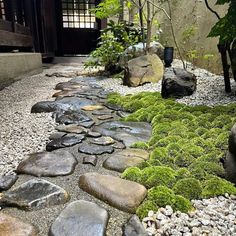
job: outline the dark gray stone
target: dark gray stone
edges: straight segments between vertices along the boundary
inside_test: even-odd
[[[86,122],[80,123],[80,126],[87,128],[91,128],[95,123],[94,121],[88,121]]]
[[[126,117],[132,113],[130,113],[122,111],[117,111],[116,114],[122,118]]]
[[[0,191],[4,191],[10,189],[14,184],[18,178],[18,176],[16,175],[1,175],[0,178]]]
[[[109,109],[116,111],[123,111],[124,109],[120,106],[115,104],[111,104],[105,103],[104,106],[105,106]]]
[[[117,208],[124,211],[131,213],[135,213],[136,209],[142,202],[146,196],[147,192],[146,188],[138,183],[126,180],[116,177],[109,175],[101,175],[97,173],[87,173],[80,176],[79,180],[79,184],[80,188],[92,195],[103,201],[108,203],[108,204]]]
[[[98,132],[105,136],[109,136],[119,141],[122,141],[127,147],[138,141],[143,141],[145,142],[149,140],[151,136],[152,129],[150,124],[145,122],[132,122],[112,121],[108,121],[110,122],[105,122],[93,128],[93,131]]]
[[[59,150],[61,151],[49,152],[43,152],[31,154],[30,153],[29,158],[21,162],[20,163],[17,168],[17,173],[33,175],[38,177],[45,176],[60,176],[72,174],[74,170],[77,163],[77,161],[72,154],[68,153],[70,152]]]
[[[89,131],[87,134],[88,137],[92,137],[97,138],[102,136],[100,133],[96,132]]]
[[[94,166],[96,166],[97,162],[97,156],[93,155],[88,155],[90,156],[84,156],[83,160],[83,164],[90,164]]]
[[[145,230],[145,229],[137,215],[133,215],[129,220],[123,227],[123,235],[121,236],[148,236],[148,234]]]
[[[227,180],[228,180],[236,184],[236,159],[235,155],[230,152],[227,152],[226,157],[223,161],[223,165],[225,170],[226,176],[225,176]]]
[[[120,172],[123,172],[126,168],[134,166],[137,166],[148,159],[149,158],[149,154],[147,151],[140,149],[126,149],[119,152],[117,152],[112,155],[111,154],[103,164],[103,166],[104,168]]]
[[[58,133],[54,133],[49,136],[49,139],[52,140],[60,139],[66,135],[66,133],[62,132],[56,132]]]
[[[0,204],[6,206],[15,206],[27,210],[36,210],[55,205],[62,204],[66,203],[69,199],[69,195],[64,189],[45,180],[41,179],[32,179],[22,184],[13,190],[8,192],[4,193],[0,200]]]
[[[49,236],[73,236],[77,235],[82,236],[104,236],[105,234],[109,216],[108,215],[107,211],[103,208],[94,203],[82,200],[80,200],[71,203],[63,210],[52,225],[49,232]]]
[[[115,118],[114,117],[110,115],[100,115],[102,116],[98,116],[97,119],[100,120],[107,120]]]
[[[112,111],[108,110],[98,111],[100,110],[96,111],[93,111],[92,114],[95,115],[99,116],[106,115],[111,115],[112,113]]]
[[[111,145],[111,146],[115,148],[116,149],[124,149],[127,147],[121,142],[117,142]]]
[[[80,134],[84,134],[88,132],[88,130],[87,129],[76,124],[72,124],[68,125],[60,125],[56,127],[57,130],[61,132],[71,133]]]
[[[167,68],[165,72],[164,77],[162,83],[162,89],[161,93],[163,98],[171,98],[169,97],[177,98],[181,98],[185,96],[189,96],[193,94],[196,89],[197,83],[196,77],[195,75],[180,68]]]
[[[114,150],[114,148],[110,146],[104,146],[88,143],[83,143],[81,144],[80,144],[78,149],[80,153],[81,152],[86,154],[95,155],[100,155],[106,153],[112,153]]]
[[[77,97],[64,97],[54,101],[45,101],[39,102],[34,105],[31,110],[31,113],[52,112],[61,111],[80,111],[80,108],[87,105],[92,105],[93,103],[91,100],[79,98]]]

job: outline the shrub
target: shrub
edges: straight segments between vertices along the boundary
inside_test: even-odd
[[[141,181],[140,180],[141,174],[141,170],[137,167],[129,167],[131,168],[127,168],[122,174],[122,178],[137,182]]]
[[[205,198],[216,197],[214,196],[224,195],[225,193],[232,194],[236,194],[236,189],[234,185],[226,180],[221,178],[217,177],[214,176],[204,182],[203,185],[202,197]]]
[[[149,200],[144,200],[144,202],[137,208],[136,213],[139,217],[141,219],[145,218],[148,214],[148,213],[150,210],[157,211],[158,209],[158,208],[154,202]]]
[[[186,168],[179,168],[176,172],[176,179],[177,181],[184,178],[190,178],[191,176],[191,175],[190,171]]]
[[[178,195],[175,196],[175,201],[173,206],[174,210],[184,212],[186,213],[192,209],[192,206],[190,201],[182,196]]]
[[[179,166],[180,167],[187,167],[196,159],[193,156],[188,153],[184,153],[185,152],[181,153],[177,153],[177,154],[174,161],[175,165]]]
[[[194,178],[184,178],[178,181],[177,181],[173,188],[174,193],[180,195],[186,198],[191,200],[192,199],[198,199],[200,196],[202,192],[202,189],[199,180],[198,180]]]

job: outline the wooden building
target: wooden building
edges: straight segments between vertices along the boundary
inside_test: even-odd
[[[97,19],[90,9],[92,9],[99,3],[98,0],[0,0],[0,52],[8,52],[14,50],[18,50],[24,52],[41,52],[44,58],[51,58],[55,56],[86,54],[90,52],[96,47],[100,33],[100,30],[106,26],[106,21]]]

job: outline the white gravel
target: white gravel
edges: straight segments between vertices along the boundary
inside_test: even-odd
[[[215,236],[236,235],[236,211],[235,196],[230,196],[227,194],[223,196],[208,199],[198,200],[192,200],[193,205],[195,210],[187,214],[179,212],[174,212],[170,206],[166,206],[165,208],[161,208],[156,212],[150,211],[147,217],[144,218],[142,222],[148,233],[148,235],[152,235],[159,236],[163,235],[186,236],[198,236],[202,235],[207,236]]]

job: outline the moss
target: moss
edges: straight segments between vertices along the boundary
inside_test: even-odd
[[[195,158],[191,155],[188,153],[177,153],[177,154],[174,161],[175,165],[179,166],[180,167],[187,167],[192,163],[194,162]]]
[[[141,174],[141,170],[137,167],[129,167],[131,168],[127,168],[122,174],[122,178],[137,182],[141,181],[140,180]]]
[[[141,219],[142,219],[148,216],[148,212],[151,210],[156,211],[158,210],[158,208],[154,202],[149,200],[146,200],[137,208],[136,213],[139,217]]]
[[[173,209],[177,211],[177,210],[183,212],[187,213],[189,211],[193,208],[190,201],[182,196],[178,195],[176,195],[174,204]]]
[[[218,177],[212,177],[204,182],[203,185],[202,197],[205,198],[213,197],[221,195],[224,195],[225,193],[232,194],[236,194],[236,189],[234,185],[226,180]]]
[[[140,180],[140,182],[148,188],[150,188],[158,185],[171,186],[173,185],[175,181],[175,177],[176,173],[172,168],[164,166],[151,166],[153,167],[148,167],[142,170]]]
[[[225,155],[224,154],[221,150],[217,149],[215,149],[210,152],[198,158],[198,161],[203,162],[208,162],[219,163],[220,159],[221,158]]]
[[[176,135],[172,135],[174,136],[168,136],[159,140],[160,141],[157,141],[156,145],[162,147],[164,147],[171,143],[175,143],[176,142],[180,139],[181,139],[181,137]]]
[[[189,169],[192,175],[196,178],[202,180],[200,179],[205,179],[207,175],[211,174],[212,175],[216,175],[222,177],[226,174],[225,173],[224,169],[221,164],[210,162],[199,161],[197,160],[189,166]]]
[[[180,195],[186,198],[191,200],[192,199],[198,199],[200,196],[202,192],[202,188],[200,184],[199,180],[198,180],[194,178],[184,178],[178,181],[177,181],[173,188],[174,193]]]
[[[199,146],[197,146],[191,143],[189,143],[182,146],[182,152],[188,153],[190,155],[196,158],[199,157],[204,154],[204,149]]]
[[[176,172],[176,179],[177,181],[184,178],[190,178],[191,176],[191,172],[186,168],[179,168]]]
[[[229,132],[224,132],[220,134],[217,138],[215,142],[215,146],[222,149],[222,150],[226,150],[228,148],[228,144]]]
[[[222,133],[222,130],[219,128],[211,128],[211,129],[206,131],[203,135],[202,138],[206,139],[210,138],[215,139]]]
[[[231,123],[231,117],[228,115],[219,115],[221,116],[217,116],[213,122],[213,124],[212,122],[213,127],[218,128],[222,128],[223,126],[228,124]]]
[[[147,143],[143,142],[139,141],[141,142],[137,142],[131,145],[130,147],[133,148],[137,148],[147,150],[149,149],[149,145]]]
[[[198,135],[201,136],[205,134],[208,130],[206,128],[200,127],[198,128],[197,128],[195,132],[197,136]]]
[[[150,156],[149,163],[151,163],[155,166],[164,165],[170,165],[174,164],[174,159],[169,156],[166,148],[162,147],[157,147],[159,148],[155,148],[152,152]]]

